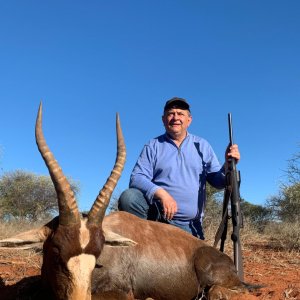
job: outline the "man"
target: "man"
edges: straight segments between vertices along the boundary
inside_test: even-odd
[[[219,189],[225,188],[225,166],[221,166],[210,144],[203,138],[190,134],[187,130],[192,121],[190,107],[186,100],[182,98],[174,97],[166,102],[162,119],[166,133],[151,140],[144,147],[131,174],[129,189],[122,193],[119,200],[119,209],[132,213],[142,218],[164,222],[177,226],[199,238],[204,239],[202,224],[206,195],[206,182]],[[241,158],[237,144],[225,150],[225,158],[233,157],[237,161]]]

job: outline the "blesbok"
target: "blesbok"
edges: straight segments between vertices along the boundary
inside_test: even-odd
[[[0,241],[2,247],[21,247],[43,241],[43,260],[41,275],[44,290],[51,299],[69,299],[76,300],[99,299],[144,299],[150,297],[156,300],[163,299],[169,299],[184,300],[195,299],[205,291],[208,299],[230,299],[232,292],[247,292],[247,285],[239,280],[232,260],[226,255],[206,243],[173,226],[156,222],[143,220],[124,212],[115,212],[105,217],[105,212],[111,196],[123,169],[125,161],[126,151],[118,116],[117,117],[117,156],[114,168],[87,215],[81,215],[78,209],[75,197],[68,182],[61,169],[47,145],[42,130],[42,108],[40,104],[36,124],[36,140],[38,148],[46,164],[56,190],[60,215],[39,229],[32,230]]]

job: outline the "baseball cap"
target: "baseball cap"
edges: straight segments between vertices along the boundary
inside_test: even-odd
[[[186,100],[183,98],[178,97],[174,97],[170,99],[165,103],[164,110],[165,111],[171,108],[177,108],[186,110],[190,111],[190,107]]]

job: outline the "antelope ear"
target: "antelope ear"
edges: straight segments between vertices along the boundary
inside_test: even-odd
[[[0,248],[3,249],[7,248],[26,249],[37,248],[35,247],[41,248],[42,244],[48,237],[48,236],[52,234],[53,230],[49,224],[53,223],[49,221],[49,223],[41,227],[41,228],[29,230],[30,231],[23,232],[14,236],[13,237],[0,240]]]
[[[111,246],[119,246],[123,247],[130,246],[134,246],[138,244],[136,242],[132,240],[122,236],[109,230],[105,230],[103,231],[105,238],[105,244]]]

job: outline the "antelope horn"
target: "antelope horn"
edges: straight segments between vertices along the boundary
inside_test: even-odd
[[[55,159],[45,140],[42,129],[42,101],[40,104],[36,121],[35,133],[38,149],[42,156],[48,169],[53,183],[57,194],[59,210],[59,224],[64,225],[69,225],[79,223],[80,219],[79,212],[74,194],[68,181],[58,163]]]
[[[114,167],[110,175],[105,184],[99,193],[91,209],[88,214],[88,223],[101,224],[105,214],[106,209],[109,203],[111,196],[116,185],[120,177],[125,164],[126,156],[126,149],[122,132],[119,118],[119,114],[117,114],[116,119],[117,143],[117,155]]]

